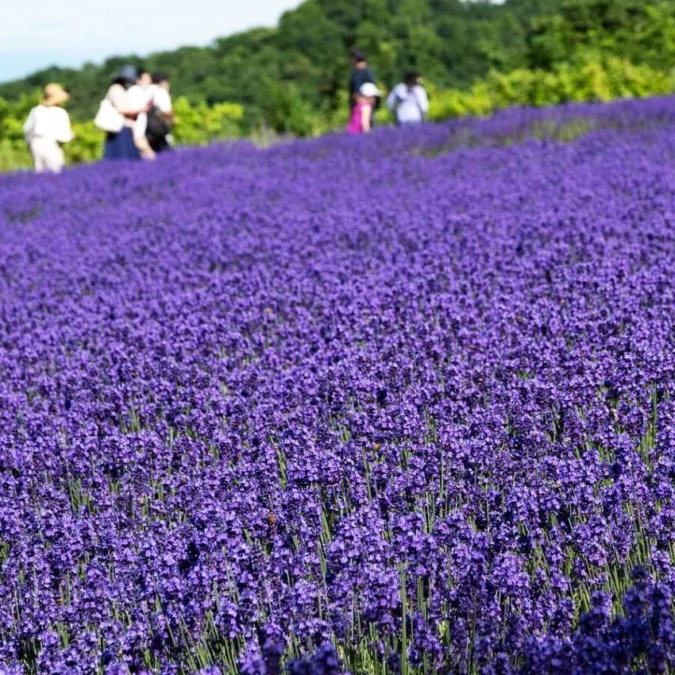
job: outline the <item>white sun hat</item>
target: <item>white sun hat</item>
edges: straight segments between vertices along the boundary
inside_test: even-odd
[[[359,94],[365,97],[376,97],[381,96],[382,93],[373,82],[366,82],[361,86],[359,90]]]

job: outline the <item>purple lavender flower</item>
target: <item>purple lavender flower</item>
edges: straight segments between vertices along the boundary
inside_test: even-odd
[[[673,97],[542,110],[512,109],[485,120],[465,120],[413,129],[383,129],[361,139],[333,136],[259,150],[245,143],[176,152],[151,166],[81,166],[59,177],[0,176],[0,624],[0,665],[8,672],[260,673],[429,672],[538,673],[664,671],[674,668],[673,624],[675,480],[673,281],[675,115]],[[589,132],[568,143],[559,141],[581,127]]]

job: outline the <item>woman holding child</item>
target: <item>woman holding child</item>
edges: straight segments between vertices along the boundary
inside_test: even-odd
[[[141,159],[141,153],[135,141],[134,134],[134,129],[138,116],[148,110],[149,104],[144,100],[139,101],[130,90],[137,82],[137,71],[135,67],[130,65],[125,65],[113,77],[113,82],[106,94],[105,98],[123,118],[122,127],[119,132],[107,132],[104,150],[104,159]]]

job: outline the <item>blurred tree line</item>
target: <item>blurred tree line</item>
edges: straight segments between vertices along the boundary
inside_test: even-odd
[[[468,113],[485,113],[507,104],[541,105],[571,100],[603,100],[624,96],[642,96],[673,91],[672,70],[675,59],[675,3],[670,0],[509,0],[499,5],[482,0],[306,0],[296,9],[285,13],[275,29],[256,29],[217,40],[208,47],[186,47],[141,58],[131,55],[110,58],[100,65],[87,64],[80,69],[47,68],[0,88],[0,154],[7,152],[7,139],[16,137],[17,125],[8,118],[24,115],[46,81],[58,81],[71,92],[70,112],[82,144],[80,151],[70,150],[72,159],[87,159],[102,142],[99,133],[89,124],[107,87],[110,74],[127,62],[170,73],[173,90],[180,98],[176,136],[181,142],[200,143],[216,138],[269,132],[312,136],[344,125],[348,110],[346,88],[349,71],[349,51],[358,46],[366,51],[380,85],[388,89],[399,81],[404,70],[412,67],[422,72],[432,92],[433,119]],[[199,119],[211,120],[202,126]]]

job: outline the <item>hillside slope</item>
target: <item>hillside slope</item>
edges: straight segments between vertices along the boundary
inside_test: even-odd
[[[563,0],[509,0],[503,5],[455,0],[367,0],[358,4],[342,0],[307,0],[296,9],[285,13],[275,29],[256,29],[215,40],[213,44],[203,47],[184,46],[176,50],[156,53],[142,59],[133,55],[115,56],[98,65],[88,64],[80,69],[49,67],[17,81],[0,85],[0,97],[14,100],[52,80],[61,82],[73,93],[71,111],[77,120],[91,116],[111,73],[124,62],[143,63],[151,70],[160,69],[170,72],[175,90],[197,102],[235,101],[244,104],[253,118],[269,115],[270,111],[301,105],[331,109],[339,108],[348,70],[348,54],[356,45],[366,49],[381,81],[387,85],[395,84],[405,67],[416,67],[439,86],[467,86],[493,68],[505,71],[528,65],[527,34],[533,18],[555,13]]]

